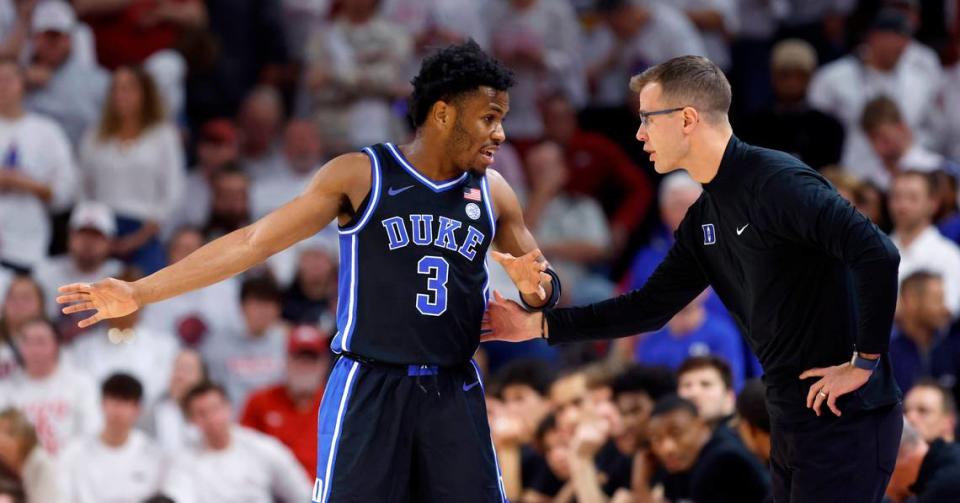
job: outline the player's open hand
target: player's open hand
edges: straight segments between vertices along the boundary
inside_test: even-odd
[[[503,298],[499,292],[494,290],[494,298],[488,304],[488,308],[483,319],[481,329],[481,341],[491,341],[498,340],[512,342],[520,342],[540,337],[540,321],[541,313],[530,313],[514,301]]]
[[[856,390],[865,384],[869,379],[871,371],[858,368],[848,363],[830,367],[809,369],[800,375],[800,380],[812,377],[820,377],[822,378],[810,386],[806,402],[806,406],[813,409],[817,416],[821,416],[821,407],[825,400],[828,407],[836,416],[840,416],[842,411],[835,405],[838,397]]]
[[[513,282],[523,294],[535,294],[542,300],[546,299],[546,292],[542,285],[544,281],[548,282],[552,281],[552,277],[544,272],[548,264],[540,249],[536,249],[520,257],[515,257],[510,254],[491,251],[491,255],[504,269],[508,274]]]
[[[95,283],[77,283],[61,286],[58,291],[63,295],[58,296],[56,300],[58,304],[70,304],[62,309],[63,314],[70,314],[84,311],[95,310],[94,314],[80,321],[77,325],[82,328],[92,325],[105,319],[116,318],[125,316],[137,310],[139,306],[135,296],[135,290],[131,283],[111,278],[108,278]]]

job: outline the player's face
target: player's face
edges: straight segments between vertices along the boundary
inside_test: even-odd
[[[707,420],[718,419],[733,413],[733,402],[732,391],[726,388],[719,372],[712,368],[700,368],[683,373],[678,380],[678,393],[681,397],[691,401],[696,405],[701,417]]]
[[[455,105],[456,115],[450,130],[447,143],[448,154],[460,169],[482,175],[494,161],[495,153],[506,138],[502,123],[509,109],[509,96],[507,92],[497,90],[482,85],[478,90],[459,99]]]
[[[686,154],[688,146],[683,130],[683,115],[682,110],[670,113],[647,117],[639,127],[636,136],[637,140],[644,143],[644,151],[648,153],[656,171],[661,174],[665,174],[680,168],[679,162]],[[666,99],[662,96],[660,83],[649,83],[639,93],[640,113],[646,113],[670,109],[681,105]]]
[[[704,422],[687,411],[678,410],[650,418],[648,433],[652,451],[668,472],[675,473],[687,470],[693,466],[699,454],[703,438],[707,433],[707,427]]]
[[[945,438],[953,429],[953,418],[944,411],[942,396],[938,391],[927,386],[918,386],[911,389],[904,401],[904,414],[906,419],[920,434],[927,442],[931,442],[938,438]]]

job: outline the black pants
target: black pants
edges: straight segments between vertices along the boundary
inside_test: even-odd
[[[483,388],[478,370],[473,362],[451,369],[423,366],[401,367],[364,363],[342,355],[331,372],[319,412],[318,459],[317,476],[312,497],[315,503],[342,502],[359,503],[454,502],[475,503],[506,502],[499,470],[488,427]]]
[[[903,424],[902,406],[898,403],[880,409],[833,416],[824,403],[822,417],[810,416],[798,421],[794,418],[771,419],[771,466],[775,503],[868,503],[881,501],[896,461]]]

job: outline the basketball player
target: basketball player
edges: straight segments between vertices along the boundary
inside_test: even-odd
[[[63,312],[97,311],[80,325],[124,315],[144,305],[212,284],[241,272],[318,231],[337,216],[340,235],[338,330],[331,347],[340,355],[330,375],[319,414],[318,467],[313,492],[313,502],[483,502],[506,501],[489,433],[480,375],[471,357],[479,345],[481,322],[488,298],[487,248],[492,244],[507,254],[495,255],[519,288],[523,301],[536,309],[556,305],[561,288],[525,226],[516,195],[499,174],[488,168],[505,136],[502,122],[509,109],[508,88],[514,83],[511,73],[472,42],[446,48],[425,60],[413,84],[410,110],[417,136],[407,145],[380,144],[334,159],[322,167],[303,194],[257,222],[202,247],[183,260],[133,284],[109,278],[93,284],[73,284],[61,288],[60,303],[74,303]]]

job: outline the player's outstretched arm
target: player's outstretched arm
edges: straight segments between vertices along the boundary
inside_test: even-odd
[[[337,157],[322,167],[301,195],[257,221],[207,244],[180,261],[138,281],[130,283],[110,278],[94,283],[76,283],[60,287],[61,296],[56,299],[59,304],[72,304],[62,309],[66,314],[94,310],[94,314],[78,323],[83,328],[102,320],[126,315],[147,304],[159,301],[218,282],[248,269],[276,253],[316,233],[327,225],[355,200],[358,205],[369,189],[371,177],[368,158],[364,154],[356,153]]]

